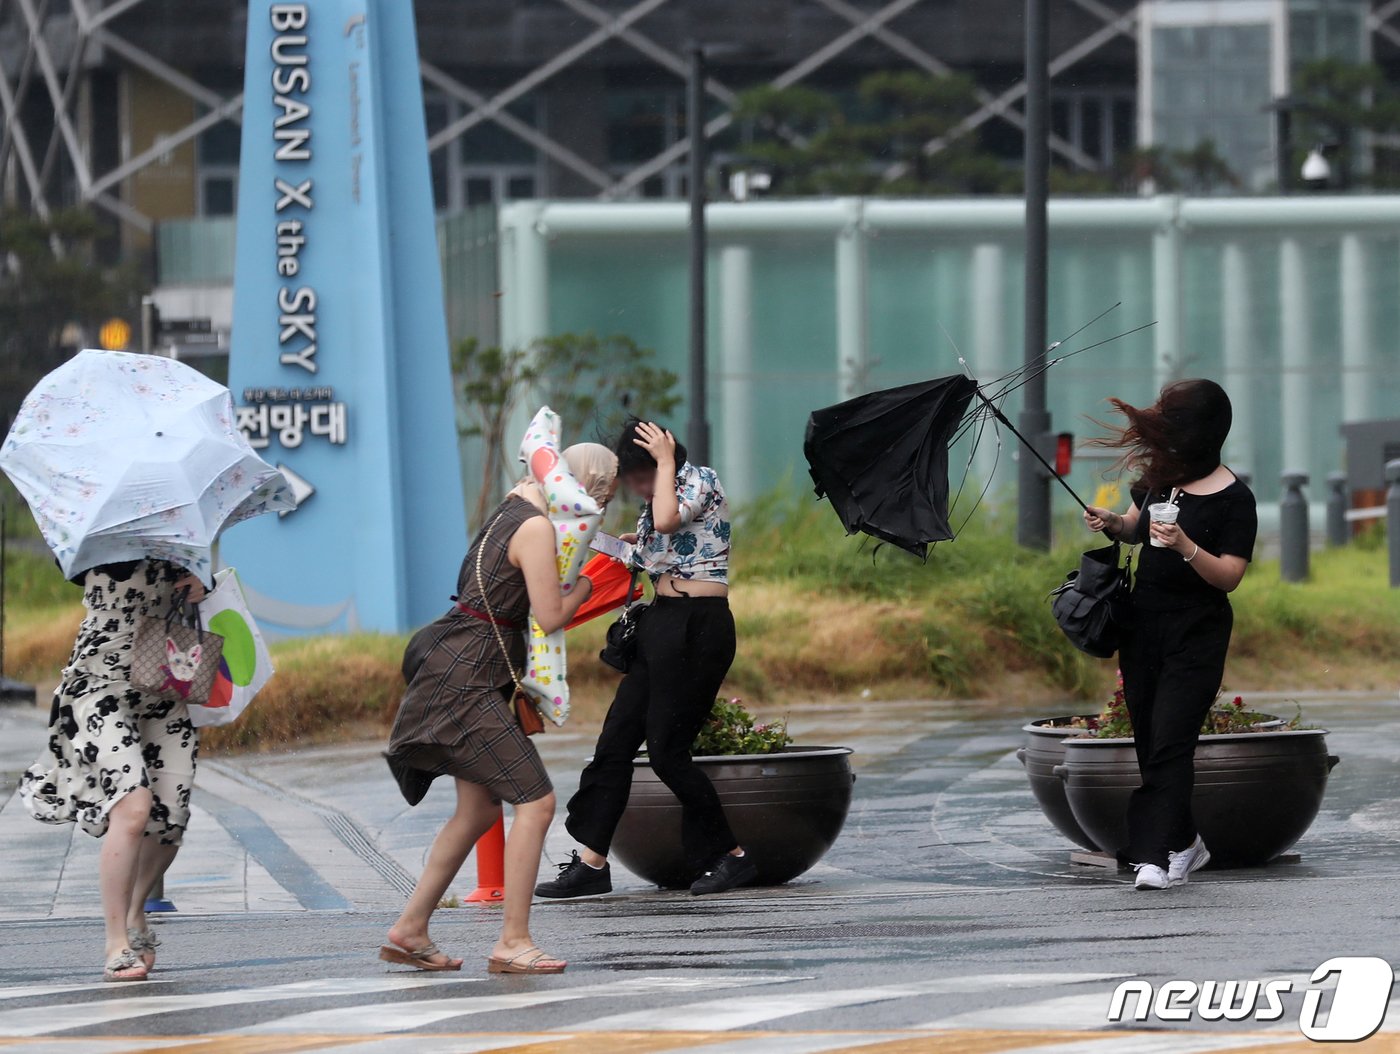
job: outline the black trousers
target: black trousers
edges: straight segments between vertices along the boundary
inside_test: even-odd
[[[1128,813],[1129,843],[1125,856],[1130,863],[1168,866],[1168,852],[1187,849],[1198,836],[1190,807],[1194,783],[1194,754],[1201,728],[1221,686],[1233,623],[1233,613],[1227,602],[1169,611],[1151,611],[1135,606],[1131,628],[1120,649],[1120,664],[1142,782],[1131,798]]]
[[[710,714],[736,651],[734,620],[725,597],[674,598],[657,597],[639,625],[637,655],[628,674],[624,676],[607,715],[591,761],[582,773],[579,788],[568,804],[567,830],[581,845],[606,856],[629,797],[635,755],[645,742],[652,769],[682,804],[682,836],[687,858],[697,870],[737,845],[711,781],[691,759],[690,746]]]

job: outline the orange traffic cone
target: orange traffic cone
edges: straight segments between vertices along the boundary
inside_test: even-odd
[[[504,815],[495,824],[476,844],[477,870],[478,887],[464,899],[467,903],[499,904],[504,902],[504,862],[505,832]]]

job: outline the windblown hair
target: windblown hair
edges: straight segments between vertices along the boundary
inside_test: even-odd
[[[1232,425],[1232,407],[1227,393],[1217,383],[1204,379],[1183,380],[1164,387],[1155,405],[1141,409],[1116,398],[1110,400],[1116,412],[1127,419],[1123,428],[1096,422],[1109,430],[1110,434],[1092,441],[1094,445],[1123,450],[1118,466],[1136,476],[1138,484],[1150,488],[1180,486],[1209,475],[1221,464],[1221,452]]]
[[[618,460],[618,473],[620,477],[631,472],[653,470],[657,467],[656,461],[648,451],[636,443],[638,428],[643,422],[640,418],[631,418],[625,423],[619,436],[614,445],[614,450]],[[676,439],[675,457],[677,469],[687,461],[687,451],[683,443]]]

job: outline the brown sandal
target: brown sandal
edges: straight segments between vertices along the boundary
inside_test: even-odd
[[[464,960],[448,958],[446,963],[429,962],[432,956],[445,955],[434,943],[430,943],[422,948],[410,951],[394,945],[382,945],[379,951],[379,959],[386,962],[408,966],[423,972],[439,972],[460,971]]]
[[[107,982],[141,982],[147,980],[148,970],[141,958],[130,949],[125,949],[105,965],[103,980]]]
[[[154,969],[156,957],[156,950],[162,943],[152,929],[140,930],[129,928],[127,932],[129,949],[140,957],[149,972]]]
[[[492,957],[488,958],[488,973],[497,974],[556,974],[564,972],[568,965],[566,961],[552,958],[539,948],[531,948],[508,960]],[[538,953],[527,962],[521,964],[520,960],[532,952]]]

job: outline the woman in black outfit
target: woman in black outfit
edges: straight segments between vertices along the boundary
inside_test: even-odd
[[[623,538],[631,543],[630,565],[652,578],[656,597],[639,624],[636,655],[617,691],[591,759],[568,806],[567,829],[583,848],[560,867],[559,878],[536,887],[537,896],[560,899],[610,892],[612,887],[607,857],[613,835],[628,802],[636,753],[645,743],[651,767],[682,803],[682,844],[697,876],[690,889],[694,895],[720,893],[752,881],[758,871],[732,833],[712,783],[691,758],[690,747],[710,713],[736,652],[735,629],[727,598],[731,524],[726,495],[713,468],[692,465],[671,433],[652,423],[634,421],[625,428],[616,448],[621,482],[644,502],[635,535]]]
[[[1086,526],[1132,544],[1145,542],[1140,551],[1130,623],[1120,648],[1120,663],[1142,782],[1129,801],[1127,858],[1137,870],[1136,889],[1156,890],[1187,883],[1191,873],[1208,863],[1211,855],[1197,832],[1191,813],[1195,748],[1200,730],[1220,687],[1234,619],[1228,596],[1241,582],[1252,556],[1257,530],[1256,502],[1251,490],[1221,463],[1221,450],[1231,427],[1232,411],[1226,391],[1210,380],[1187,380],[1164,388],[1156,405],[1142,410],[1116,399],[1112,403],[1128,424],[1103,444],[1124,449],[1123,465],[1138,474],[1133,507],[1123,514],[1092,507],[1085,513]],[[1160,502],[1178,506],[1176,523],[1153,522],[1149,507]]]

